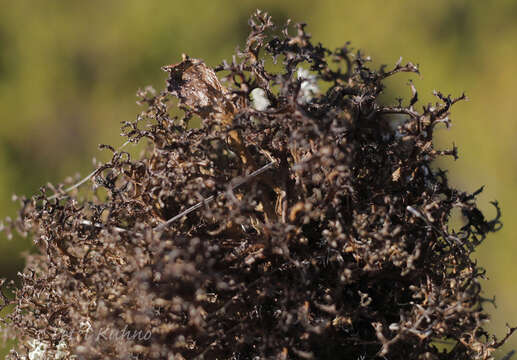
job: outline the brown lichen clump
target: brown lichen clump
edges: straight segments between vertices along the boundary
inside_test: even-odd
[[[144,140],[149,144],[140,159],[132,159],[127,152],[104,146],[113,152],[112,160],[100,166],[92,175],[94,188],[83,197],[60,186],[43,187],[37,196],[21,200],[22,208],[12,227],[31,236],[40,252],[29,256],[14,301],[3,296],[3,303],[16,305],[5,321],[6,333],[20,340],[7,359],[488,359],[501,344],[483,328],[488,319],[479,281],[484,272],[470,256],[487,234],[500,228],[499,216],[488,222],[475,205],[476,193],[469,194],[450,187],[445,172],[430,167],[437,156],[457,154],[456,150],[436,150],[432,142],[435,126],[448,123],[451,106],[461,99],[436,93],[439,102],[416,109],[417,93],[414,87],[407,105],[384,106],[377,100],[384,88],[383,80],[399,72],[418,72],[416,65],[397,63],[391,71],[369,69],[367,58],[345,46],[333,51],[312,43],[303,23],[276,31],[268,15],[258,10],[250,20],[251,32],[244,47],[232,60],[212,69],[202,61],[185,56],[180,63],[162,68],[169,74],[166,89],[158,93],[151,89],[138,92],[145,110],[133,121],[124,123],[123,132],[131,144]],[[456,232],[447,226],[453,209],[460,209],[466,224]],[[174,105],[183,110],[182,117],[170,114]],[[190,119],[201,119],[200,128],[189,126]],[[265,55],[271,55],[275,64],[266,65]]]

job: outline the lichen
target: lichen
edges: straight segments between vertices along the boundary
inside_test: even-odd
[[[122,127],[127,143],[148,143],[141,157],[134,159],[122,148],[101,146],[113,154],[111,161],[100,165],[86,180],[93,180],[93,187],[80,196],[76,186],[48,185],[32,198],[21,198],[19,218],[5,227],[31,236],[39,252],[29,255],[14,301],[2,294],[3,307],[14,303],[15,309],[4,321],[4,332],[20,340],[7,359],[34,358],[43,351],[81,359],[461,359],[489,359],[515,329],[499,342],[484,329],[488,319],[479,281],[485,273],[470,256],[489,233],[501,228],[498,204],[496,218],[487,221],[475,202],[480,190],[470,194],[449,186],[446,173],[432,163],[441,156],[457,156],[457,149],[436,149],[433,140],[435,127],[450,123],[451,107],[466,96],[455,98],[436,92],[437,102],[417,109],[418,95],[412,84],[410,100],[384,106],[378,99],[385,79],[401,72],[419,73],[417,65],[399,62],[390,70],[368,68],[368,58],[347,44],[333,51],[312,43],[304,24],[287,25],[277,32],[268,14],[258,11],[250,19],[251,32],[242,51],[213,69],[201,60],[184,56],[180,63],[163,67],[168,75],[166,87],[160,93],[150,88],[137,92],[144,111]],[[455,231],[448,226],[452,210],[463,213],[464,226]],[[268,55],[283,68],[270,71],[264,59]],[[201,127],[190,126],[197,117]],[[172,115],[177,105],[183,114]]]

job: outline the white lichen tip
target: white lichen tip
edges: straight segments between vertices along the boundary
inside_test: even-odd
[[[317,77],[309,72],[308,70],[301,67],[297,69],[297,78],[303,82],[301,82],[300,93],[298,99],[298,103],[302,104],[306,104],[310,102],[313,98],[315,94],[319,93],[319,88],[317,84]]]
[[[33,340],[29,341],[29,345],[31,348],[31,350],[28,355],[29,360],[47,360],[47,355],[46,357],[47,349],[47,344],[36,339],[31,339]]]
[[[255,88],[250,92],[252,102],[252,106],[255,110],[260,111],[265,111],[270,105],[271,104],[268,98],[267,99],[266,93],[263,89],[259,88]]]
[[[68,346],[65,341],[62,340],[57,346],[56,351],[54,357],[55,360],[63,360],[69,358],[70,358],[70,353],[68,347]],[[75,358],[75,357],[76,356],[72,357]]]
[[[30,349],[28,357],[21,357],[21,359],[27,360],[47,360],[51,359],[55,360],[76,359],[78,358],[74,355],[71,355],[70,351],[67,344],[64,340],[60,341],[55,350],[49,348],[49,346],[45,343],[36,339],[31,339],[28,343]]]

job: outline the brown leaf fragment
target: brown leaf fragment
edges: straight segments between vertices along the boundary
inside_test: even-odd
[[[394,182],[398,182],[400,178],[401,174],[401,169],[400,167],[392,173],[392,179]]]
[[[189,57],[183,53],[183,60],[179,63],[162,67],[163,70],[169,73],[169,77],[167,81],[167,90],[173,95],[179,98],[181,103],[191,109],[197,114],[202,117],[218,114],[229,115],[235,112],[235,107],[227,98],[229,92],[220,82],[213,69],[207,66],[202,60]]]

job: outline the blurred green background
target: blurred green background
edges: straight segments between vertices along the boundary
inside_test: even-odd
[[[517,224],[514,220],[517,215],[517,122],[515,117],[517,86],[517,0],[483,1],[450,0],[430,1],[244,1],[202,1],[72,0],[20,1],[0,0],[0,218],[15,216],[17,205],[10,200],[13,193],[30,195],[48,181],[55,183],[79,172],[84,175],[92,170],[92,157],[105,159],[95,146],[100,143],[121,144],[120,121],[133,120],[139,110],[135,103],[136,90],[150,84],[161,90],[166,77],[159,66],[178,62],[183,51],[214,66],[231,57],[237,45],[241,46],[246,38],[248,17],[257,7],[270,12],[277,23],[288,19],[306,22],[314,40],[332,49],[350,40],[353,46],[372,56],[375,65],[393,65],[400,56],[421,66],[422,77],[412,77],[423,102],[433,101],[432,89],[459,96],[465,90],[470,100],[453,107],[453,127],[449,130],[439,130],[437,147],[450,147],[454,140],[460,151],[460,160],[441,162],[440,166],[449,169],[452,183],[470,192],[485,184],[486,190],[479,198],[481,207],[490,218],[496,213],[488,201],[499,199],[503,212],[504,229],[484,242],[477,253],[480,264],[487,268],[490,280],[483,283],[486,297],[496,296],[497,308],[487,305],[494,319],[490,329],[502,337],[506,321],[517,326],[516,243]],[[23,267],[22,251],[30,248],[31,240],[16,238],[10,241],[0,234],[0,276],[13,278]],[[389,82],[388,97],[409,96],[408,76],[403,75]],[[517,335],[505,349],[517,349]]]

